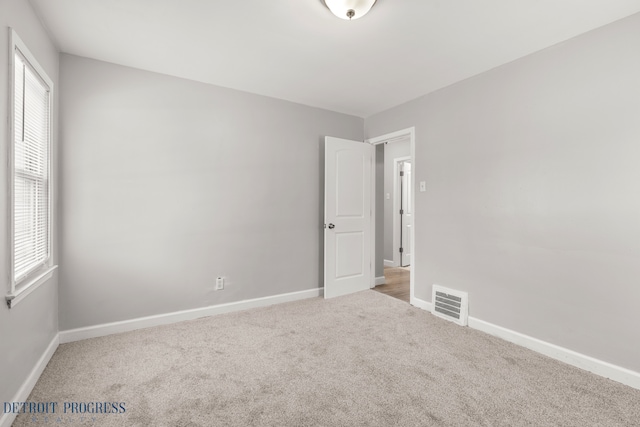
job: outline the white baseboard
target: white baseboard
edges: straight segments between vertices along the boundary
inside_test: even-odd
[[[542,354],[568,364],[640,390],[640,373],[564,348],[538,339],[473,317],[468,317],[468,324],[469,327],[492,335]],[[431,312],[433,306],[431,302],[426,301],[413,297],[409,303],[414,306],[425,310]]]
[[[15,402],[22,402],[26,401],[45,368],[59,345],[59,336],[57,333],[39,359],[27,378],[14,397],[12,401]],[[0,419],[0,427],[10,427],[18,414],[12,413],[4,413],[4,410]]]
[[[375,278],[375,286],[382,285],[384,285],[386,282],[386,280],[384,276],[380,276]]]
[[[411,297],[410,300],[410,304],[418,308],[431,312],[433,306],[431,302],[425,301],[415,297]]]
[[[640,390],[640,373],[570,350],[509,329],[504,328],[473,317],[468,317],[469,327],[476,329],[532,350],[568,364],[629,386]]]
[[[323,288],[316,288],[307,290],[229,303],[145,317],[74,329],[59,332],[60,344],[135,330],[139,329],[191,320],[203,317],[260,307],[315,297],[323,296]]]
[[[387,267],[394,267],[396,266],[393,260],[389,260],[385,259],[383,263],[384,266]]]

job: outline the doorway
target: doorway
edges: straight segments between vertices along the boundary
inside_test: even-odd
[[[381,292],[404,301],[411,303],[413,299],[414,253],[414,233],[415,165],[414,158],[415,152],[414,129],[410,128],[368,140],[368,142],[376,146],[376,156],[374,200],[374,237],[375,281],[372,287],[375,291]]]
[[[329,298],[380,286],[390,287],[394,285],[404,286],[405,290],[399,293],[406,295],[406,276],[409,276],[408,303],[415,305],[414,275],[415,271],[415,221],[406,229],[403,246],[410,248],[410,257],[386,267],[398,268],[396,277],[404,278],[401,285],[393,282],[390,271],[385,272],[385,241],[393,241],[385,237],[385,218],[393,218],[392,212],[385,216],[385,205],[389,206],[397,197],[385,197],[384,182],[388,175],[384,173],[385,147],[399,147],[400,142],[408,142],[410,155],[405,159],[411,166],[406,163],[399,164],[403,171],[402,190],[398,192],[398,196],[404,192],[404,197],[392,211],[403,204],[413,218],[415,202],[415,128],[410,128],[360,142],[330,137],[325,137],[325,175],[324,196],[325,200],[324,245],[324,297]],[[391,154],[387,154],[387,159],[396,158]],[[399,266],[402,261],[409,267]],[[405,169],[409,169],[411,173],[404,174]],[[393,173],[389,179],[394,182]]]

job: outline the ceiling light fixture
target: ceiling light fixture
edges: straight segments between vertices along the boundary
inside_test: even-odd
[[[357,19],[365,15],[373,6],[376,0],[323,0],[325,4],[333,14],[342,19],[349,20]]]

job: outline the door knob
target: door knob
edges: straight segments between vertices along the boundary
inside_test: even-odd
[[[334,229],[335,227],[336,226],[332,223],[331,222],[328,226],[329,229]]]

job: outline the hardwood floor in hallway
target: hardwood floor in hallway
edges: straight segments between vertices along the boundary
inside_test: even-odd
[[[380,292],[409,303],[410,299],[410,272],[408,268],[390,267],[384,267],[384,274],[386,283],[375,287],[374,290]]]

